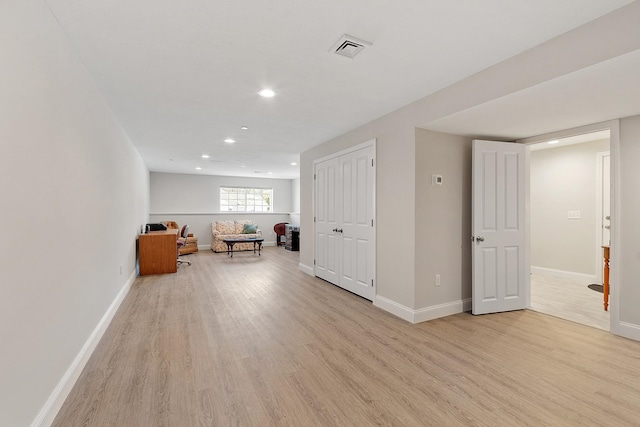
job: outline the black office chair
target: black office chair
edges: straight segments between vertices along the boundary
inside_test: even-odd
[[[178,237],[177,242],[177,262],[178,266],[184,263],[188,264],[190,267],[191,263],[192,262],[181,259],[180,255],[179,254],[179,249],[187,244],[187,238],[189,230],[189,225],[184,225],[181,231],[180,237]]]

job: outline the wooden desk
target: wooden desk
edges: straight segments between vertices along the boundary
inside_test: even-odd
[[[177,238],[178,230],[174,229],[169,229],[164,231],[154,231],[143,234],[139,236],[139,267],[140,275],[172,273],[177,272]]]
[[[610,290],[609,277],[610,269],[609,265],[610,257],[610,246],[602,246],[603,250],[604,261],[603,280],[603,287],[604,309],[606,311],[608,311],[609,294]]]

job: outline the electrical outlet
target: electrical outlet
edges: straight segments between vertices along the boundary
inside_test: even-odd
[[[435,286],[440,286],[440,276],[441,275],[437,274],[435,276]]]

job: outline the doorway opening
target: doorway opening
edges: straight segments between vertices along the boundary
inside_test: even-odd
[[[604,130],[561,139],[549,140],[530,145],[530,221],[531,291],[531,309],[568,320],[609,331],[610,327],[610,313],[604,309],[604,294],[599,291],[603,282],[603,246],[609,246],[610,212],[610,130]]]

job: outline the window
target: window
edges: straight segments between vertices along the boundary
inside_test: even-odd
[[[220,212],[228,211],[243,212],[272,212],[273,189],[255,188],[227,187],[220,187]]]

